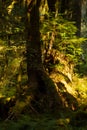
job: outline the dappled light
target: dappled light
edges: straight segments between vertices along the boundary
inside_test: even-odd
[[[0,1],[0,130],[34,130],[74,130],[72,129],[81,130],[87,130],[87,48],[87,23],[87,7],[87,0],[83,1],[79,0],[79,2],[75,0],[71,1],[61,0],[52,1],[54,0],[20,0],[22,1],[14,0],[7,0],[3,1]]]

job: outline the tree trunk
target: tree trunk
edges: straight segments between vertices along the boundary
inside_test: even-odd
[[[39,24],[39,8],[41,0],[37,0],[35,3],[34,0],[30,9],[28,4],[27,7],[29,8],[27,9],[28,11],[27,13],[25,27],[26,25],[26,37],[27,41],[26,45],[27,57],[27,65],[28,83],[28,87],[25,94],[29,96],[29,101],[31,105],[32,103],[33,108],[38,111],[48,111],[48,109],[50,109],[49,112],[50,110],[51,111],[57,107],[58,107],[61,101],[60,102],[59,96],[57,92],[56,88],[53,82],[49,77],[44,70],[42,62],[41,47],[40,39]],[[51,109],[49,108],[53,108]]]
[[[41,53],[41,46],[40,39],[39,24],[39,10],[40,0],[37,0],[36,4],[34,1],[32,4],[32,6],[30,10],[29,5],[28,6],[27,18],[26,25],[26,29],[27,35],[26,33],[27,37],[26,35],[27,39],[26,47],[27,53],[27,67],[28,79],[29,87],[30,85],[31,87],[30,82],[32,82],[31,84],[33,83],[34,86],[36,86],[39,84],[35,82],[37,82],[37,71],[41,70],[42,68]],[[34,85],[35,84],[37,85]]]
[[[81,0],[77,1],[79,0],[73,0],[73,7],[72,20],[75,21],[75,24],[78,30],[77,31],[77,36],[80,36],[81,28],[81,8],[82,4]]]

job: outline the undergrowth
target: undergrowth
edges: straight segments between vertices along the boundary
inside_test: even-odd
[[[60,118],[56,118],[52,117],[49,115],[45,115],[38,117],[33,117],[22,115],[20,119],[16,121],[11,121],[7,120],[9,121],[5,121],[2,123],[1,121],[0,126],[0,130],[86,130],[87,128],[87,124],[84,125],[84,121],[82,127],[80,123],[80,126],[78,126],[74,123],[70,124],[72,123],[70,123],[71,119],[69,117],[65,118],[65,117]],[[74,120],[72,121],[74,122]]]

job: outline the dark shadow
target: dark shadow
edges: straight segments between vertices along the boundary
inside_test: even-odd
[[[87,112],[83,111],[82,111],[78,110],[80,111],[75,112],[72,116],[70,124],[73,126],[80,127],[85,126],[83,127],[87,126]]]
[[[0,98],[0,119],[3,120],[7,119],[8,118],[9,119],[11,113],[9,113],[11,109],[15,104],[16,101],[14,97],[14,99],[10,99],[8,102],[5,98]]]
[[[51,113],[61,109],[63,106],[59,95],[56,89],[56,87],[54,83],[47,73],[46,72],[42,70],[42,71],[37,72],[38,86],[34,94],[34,98],[31,103],[33,107],[38,113],[42,113],[46,112]]]

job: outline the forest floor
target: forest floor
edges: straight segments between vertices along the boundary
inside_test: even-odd
[[[62,109],[57,112],[49,114],[49,111],[48,113],[44,113],[31,115],[25,115],[21,114],[18,119],[5,119],[3,122],[0,118],[0,130],[87,130],[87,86],[87,78],[81,79],[82,78],[77,79],[75,78],[73,85],[72,83],[73,89],[72,88],[71,90],[69,86],[67,86],[70,91],[72,94],[73,95],[68,98],[71,100],[69,101],[72,101],[71,98],[73,96],[74,91],[79,93],[76,93],[76,98],[79,104],[79,108],[76,110],[70,110]],[[69,96],[69,94],[67,95]]]
[[[87,112],[86,114],[82,113],[79,113],[80,116],[76,116],[78,117],[74,116],[77,114],[75,113],[76,114],[72,113],[66,113],[66,117],[62,111],[61,116],[62,117],[57,117],[57,113],[56,112],[56,116],[51,115],[47,114],[43,114],[38,116],[33,115],[35,116],[22,115],[18,120],[10,121],[12,120],[7,120],[0,122],[0,130],[87,130]]]

